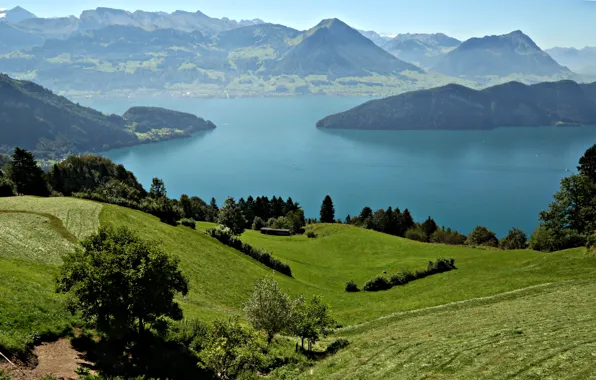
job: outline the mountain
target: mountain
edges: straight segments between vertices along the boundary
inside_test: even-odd
[[[23,31],[41,38],[44,39],[61,39],[66,38],[79,30],[79,19],[73,16],[68,17],[52,18],[31,18],[12,25],[16,28]]]
[[[331,78],[368,76],[372,74],[387,75],[395,75],[407,70],[415,72],[423,72],[417,67],[399,60],[376,45],[357,31],[338,19],[324,20],[301,36],[302,40],[280,59],[272,63],[268,68],[268,73],[275,75],[285,74],[302,76],[317,75],[326,75]]]
[[[566,125],[596,125],[596,83],[589,85],[580,85],[572,81],[559,81],[542,83],[530,86],[517,82],[511,82],[479,91],[457,85],[450,85],[434,89],[411,92],[383,99],[370,101],[348,111],[327,117],[317,122],[317,127],[332,129],[403,130],[434,130],[491,129],[499,127]]]
[[[383,36],[378,33],[374,31],[370,31],[358,30],[362,35],[368,38],[376,44],[377,46],[382,47],[389,41],[391,40],[391,38],[386,36]]]
[[[23,49],[27,49],[32,47],[41,45],[43,43],[43,39],[29,33],[22,31],[7,23],[0,23],[0,55],[10,52]]]
[[[560,65],[536,45],[532,39],[519,30],[505,35],[468,39],[457,48],[446,55],[432,70],[446,75],[471,78],[475,77],[492,76],[506,77],[513,74],[530,75],[541,77],[547,77],[564,74],[572,74],[570,70]]]
[[[596,75],[596,47],[586,47],[582,49],[554,47],[556,48],[544,50],[559,63],[567,67],[573,71],[579,74],[592,75]]]
[[[18,6],[10,10],[4,9],[0,9],[0,22],[4,22],[17,23],[27,19],[33,18],[37,17],[34,14]]]
[[[446,54],[459,46],[461,41],[441,33],[431,34],[408,34],[398,35],[381,46],[386,50],[400,59],[419,66],[423,68],[428,69],[437,64]]]
[[[249,25],[262,24],[262,20],[256,19],[251,21],[245,20],[239,22],[225,18],[219,19],[210,17],[199,11],[193,13],[179,10],[172,13],[160,12],[152,12],[140,11],[130,12],[118,9],[104,8],[101,7],[94,10],[89,10],[83,11],[80,17],[80,29],[84,30],[95,29],[113,25],[130,26],[141,28],[148,30],[167,29],[175,29],[189,32],[198,31],[207,35],[212,35],[219,32]]]
[[[160,140],[187,136],[194,131],[211,129],[215,127],[211,122],[207,122],[193,115],[155,108],[134,108],[128,111],[124,117],[116,115],[106,115],[93,109],[80,106],[32,82],[15,80],[5,75],[0,74],[0,152],[10,152],[16,145],[31,150],[39,156],[57,158],[70,153],[92,152]]]

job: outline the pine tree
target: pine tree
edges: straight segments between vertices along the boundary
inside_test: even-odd
[[[429,238],[438,228],[438,227],[435,221],[429,216],[428,218],[421,226],[422,229]]]
[[[335,221],[335,212],[333,202],[330,196],[328,194],[323,201],[321,206],[320,213],[320,222],[323,223],[334,223]]]
[[[7,177],[14,183],[15,189],[18,194],[28,195],[45,196],[49,195],[48,185],[46,181],[44,172],[39,166],[32,153],[24,149],[16,147],[12,157],[12,159],[7,169]]]
[[[154,199],[166,198],[167,194],[165,186],[164,181],[156,177],[152,179],[152,183],[150,187],[150,189],[149,196]]]
[[[408,209],[405,209],[403,213],[401,215],[399,226],[399,231],[398,235],[403,237],[404,236],[406,231],[415,226],[415,223]]]

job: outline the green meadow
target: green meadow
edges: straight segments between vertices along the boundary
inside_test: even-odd
[[[180,258],[183,271],[189,280],[189,294],[179,299],[186,317],[209,321],[230,315],[242,315],[242,306],[256,281],[267,276],[273,276],[283,289],[292,295],[320,295],[331,307],[332,315],[343,326],[321,346],[340,336],[348,337],[351,344],[336,355],[319,362],[303,375],[308,378],[479,378],[560,378],[589,378],[595,375],[589,364],[596,360],[596,315],[592,306],[596,288],[596,259],[579,249],[547,254],[528,250],[506,251],[420,243],[351,226],[341,225],[315,225],[307,227],[318,236],[309,240],[306,236],[280,237],[263,235],[255,231],[246,231],[241,238],[252,246],[267,250],[276,258],[290,265],[294,278],[276,273],[245,255],[220,243],[203,232],[214,224],[198,223],[196,231],[182,226],[175,227],[162,223],[154,216],[122,207],[71,198],[12,197],[0,199],[0,349],[9,352],[24,352],[43,338],[64,334],[78,320],[64,310],[64,298],[54,292],[55,280],[63,254],[76,247],[76,241],[106,224],[129,226],[144,238],[154,240],[170,254]],[[366,280],[385,272],[390,275],[403,269],[424,269],[429,260],[454,257],[457,270],[432,276],[382,292],[345,293],[346,281],[355,280],[361,289]]]

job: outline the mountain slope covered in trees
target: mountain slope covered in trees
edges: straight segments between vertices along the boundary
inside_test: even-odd
[[[106,115],[92,109],[78,105],[32,82],[15,80],[5,75],[0,75],[0,139],[2,152],[7,152],[18,146],[31,150],[43,157],[59,157],[65,154],[98,151],[137,144],[148,141],[188,136],[191,132],[216,128],[213,124],[190,114],[154,108],[137,107],[128,111],[124,117],[116,115]]]
[[[507,76],[516,74],[521,75],[531,75],[541,77],[559,75],[571,75],[569,69],[560,65],[546,53],[540,49],[530,37],[518,30],[505,35],[493,36],[488,36],[481,38],[473,38],[466,41],[445,56],[432,70],[447,75],[458,77]]]
[[[516,82],[512,82],[478,91],[458,85],[450,85],[434,89],[412,92],[383,99],[370,101],[351,110],[324,118],[317,123],[317,127],[335,129],[394,129],[398,130],[435,129],[492,129],[498,127],[565,125],[596,125],[596,98],[595,93],[596,83],[581,85],[571,81],[541,83],[529,86]]]

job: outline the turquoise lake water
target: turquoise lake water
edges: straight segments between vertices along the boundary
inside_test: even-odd
[[[596,142],[596,127],[501,128],[491,131],[326,131],[315,128],[316,121],[329,114],[348,109],[370,99],[337,97],[294,97],[290,98],[93,100],[79,101],[102,111],[121,114],[134,105],[159,106],[192,113],[211,120],[219,127],[214,131],[196,134],[191,138],[109,151],[105,155],[132,170],[147,188],[153,176],[164,179],[170,198],[184,193],[201,196],[206,202],[214,195],[220,205],[227,196],[242,197],[261,195],[291,197],[302,205],[308,217],[317,217],[322,199],[329,193],[335,204],[336,216],[357,215],[364,206],[409,208],[417,220],[432,215],[438,223],[468,233],[475,225],[484,225],[503,236],[511,226],[521,227],[530,234],[536,226],[538,212],[547,207],[562,178],[573,172],[582,153]]]

